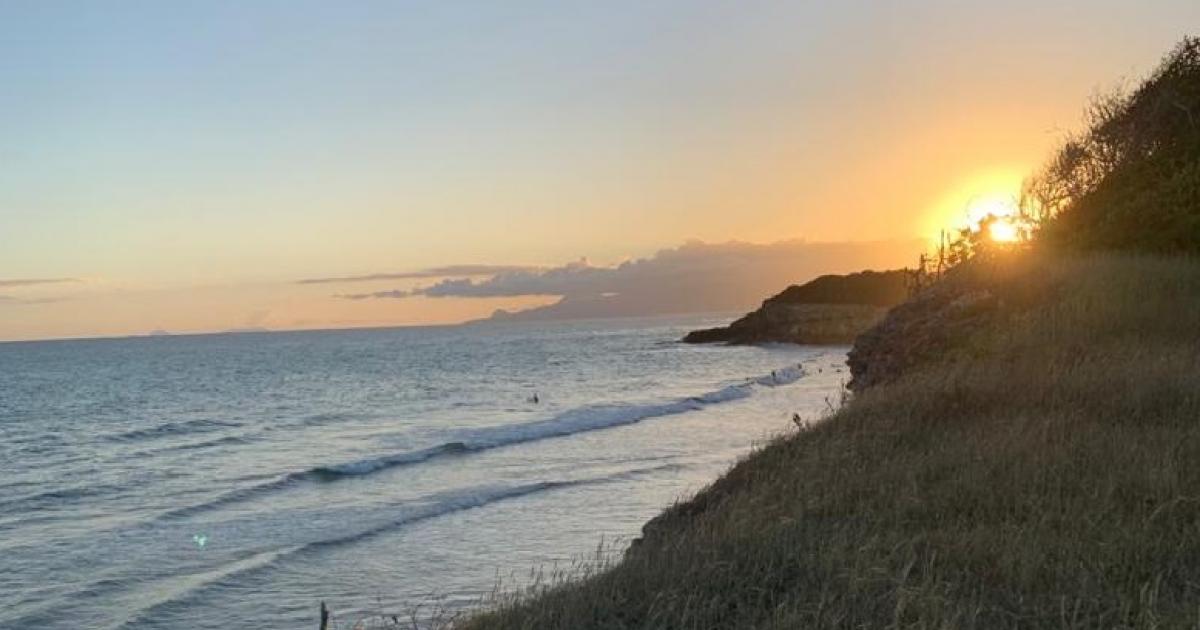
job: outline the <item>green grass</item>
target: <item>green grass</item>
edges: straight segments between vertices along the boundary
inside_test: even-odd
[[[1180,258],[1101,256],[1084,259],[1043,261],[1015,281],[1044,286],[1037,303],[1010,310],[969,337],[959,350],[916,368],[893,383],[864,391],[823,424],[779,439],[742,461],[713,485],[659,517],[646,540],[617,562],[593,567],[591,574],[497,601],[491,610],[456,625],[465,628],[1159,628],[1200,627],[1200,261]]]

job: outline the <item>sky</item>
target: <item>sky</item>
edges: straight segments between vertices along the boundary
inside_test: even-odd
[[[439,295],[426,289],[441,282],[486,283],[497,273],[539,273],[572,265],[611,270],[628,261],[650,260],[688,244],[906,243],[938,233],[981,196],[1011,194],[1069,129],[1076,128],[1088,97],[1146,73],[1173,44],[1200,24],[1200,3],[1189,1],[970,2],[941,0],[814,2],[703,1],[503,2],[110,1],[81,3],[5,0],[0,10],[0,340],[266,328],[312,328],[456,322],[554,302],[561,294]],[[902,266],[903,252],[870,263]],[[342,282],[304,283],[319,278],[360,278]]]

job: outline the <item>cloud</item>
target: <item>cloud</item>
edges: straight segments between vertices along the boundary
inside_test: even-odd
[[[27,305],[35,305],[55,303],[65,301],[66,298],[58,297],[31,298],[23,299],[8,295],[0,295],[0,304]]]
[[[585,259],[549,269],[518,269],[501,272],[485,279],[451,278],[414,289],[337,296],[345,299],[404,298],[415,296],[434,298],[482,298],[536,296],[560,296],[559,303],[537,309],[541,314],[570,317],[706,312],[747,309],[789,285],[804,282],[823,274],[895,268],[910,264],[914,256],[923,250],[924,244],[916,239],[905,241],[819,243],[788,241],[770,244],[689,242],[679,247],[662,250],[652,256],[609,267],[592,266]]]
[[[367,293],[351,294],[339,294],[334,296],[341,299],[354,300],[361,300],[379,298],[402,298],[411,296],[413,292],[396,289],[398,290],[383,291]]]
[[[557,296],[611,293],[618,293],[643,272],[657,265],[658,259],[665,252],[660,252],[655,258],[626,263],[614,268],[592,266],[584,259],[563,266],[548,269],[512,271],[498,274],[486,280],[476,282],[470,279],[448,279],[413,292],[430,297],[476,297]],[[653,260],[647,268],[636,266]]]
[[[298,284],[323,284],[363,282],[389,280],[420,279],[451,277],[480,277],[512,272],[529,271],[537,269],[529,266],[468,264],[437,267],[408,272],[392,273],[384,273],[354,276],[310,278],[297,281]]]
[[[77,278],[33,278],[29,279],[7,279],[9,280],[0,279],[0,287],[20,287],[79,282]]]

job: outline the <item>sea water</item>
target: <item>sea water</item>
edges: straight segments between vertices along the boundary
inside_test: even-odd
[[[684,345],[676,341],[689,329],[717,324],[716,319],[691,317],[561,323],[159,337],[0,344],[0,628],[315,628],[319,601],[326,602],[343,625],[365,616],[470,607],[501,583],[515,588],[536,567],[566,566],[603,544],[618,551],[660,510],[702,488],[758,443],[792,429],[793,413],[811,422],[836,403],[845,377],[845,347],[740,347]]]

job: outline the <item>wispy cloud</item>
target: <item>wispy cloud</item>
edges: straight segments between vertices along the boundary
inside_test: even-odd
[[[80,281],[75,278],[29,278],[25,279],[0,279],[0,287],[12,288],[52,284],[72,283]]]
[[[467,278],[443,280],[431,286],[419,289],[413,292],[431,297],[492,297],[585,295],[607,293],[619,293],[623,289],[629,290],[631,284],[638,284],[659,272],[665,261],[661,257],[677,250],[664,250],[652,258],[624,263],[616,267],[598,267],[590,265],[585,259],[562,266],[548,269],[516,271],[498,274],[486,280],[476,281]]]
[[[352,300],[361,300],[377,298],[403,298],[412,295],[412,292],[398,289],[397,290],[383,291],[367,293],[349,294],[341,294],[334,296],[338,298]]]
[[[75,278],[18,278],[16,279],[0,279],[0,288],[11,289],[19,289],[39,286],[81,282]],[[26,305],[47,304],[61,301],[65,298],[57,297],[43,297],[29,298],[8,294],[0,294],[0,304],[7,305]]]
[[[64,301],[67,298],[57,297],[32,298],[24,299],[9,295],[0,295],[0,304],[15,305],[34,305],[55,303]]]
[[[436,267],[413,271],[393,273],[383,273],[353,276],[311,278],[299,280],[297,284],[327,284],[365,282],[389,280],[420,279],[451,277],[481,277],[513,272],[530,271],[538,268],[529,266],[468,264]]]

